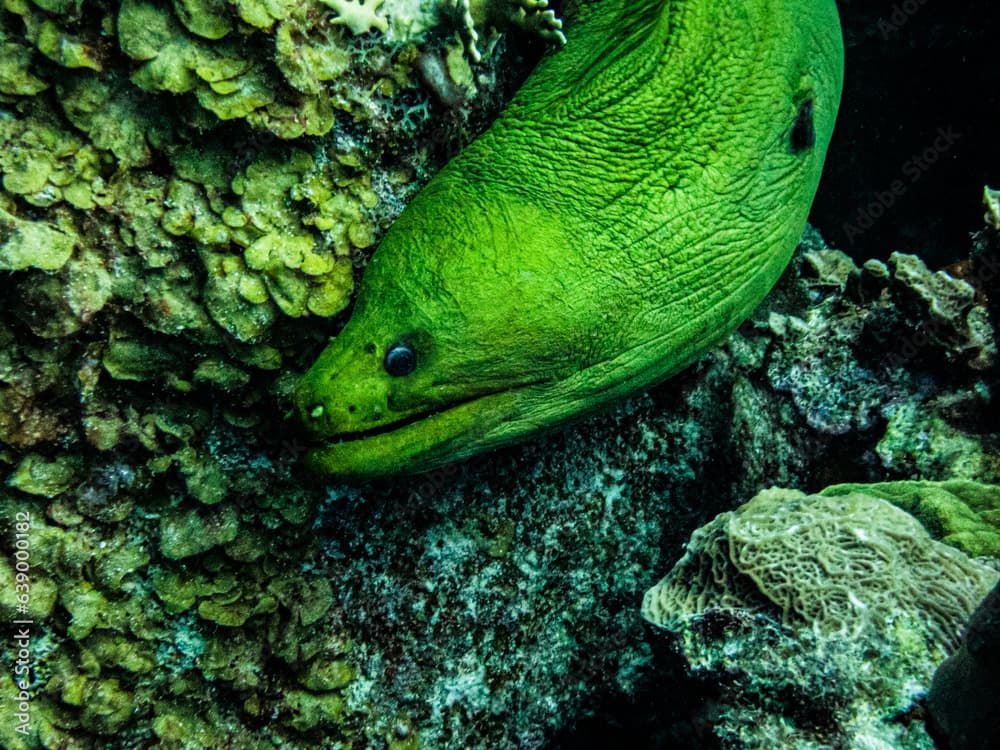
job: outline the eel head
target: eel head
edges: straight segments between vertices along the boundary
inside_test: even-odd
[[[540,214],[534,222],[530,206],[477,206],[463,186],[453,187],[447,178],[430,183],[392,226],[365,271],[352,317],[299,383],[295,397],[299,417],[320,444],[307,458],[314,470],[347,479],[368,479],[397,474],[422,472],[449,461],[516,440],[518,435],[538,430],[538,419],[519,420],[517,415],[534,414],[531,403],[548,404],[565,377],[581,368],[579,342],[588,332],[573,330],[581,316],[572,313],[578,293],[553,287],[554,272],[552,246],[566,241],[559,229]],[[516,212],[516,223],[503,220]]]

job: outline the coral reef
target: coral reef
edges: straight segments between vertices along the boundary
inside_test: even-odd
[[[316,746],[320,734],[330,747],[572,746],[574,726],[600,714],[603,701],[643,701],[658,705],[644,720],[677,737],[713,724],[679,698],[662,707],[664,689],[693,693],[707,688],[679,667],[663,670],[655,641],[643,638],[636,600],[654,572],[670,566],[688,534],[737,502],[774,482],[801,487],[828,485],[829,480],[998,479],[991,396],[996,387],[996,365],[979,370],[964,343],[953,338],[929,341],[912,357],[890,358],[931,309],[918,307],[903,315],[896,300],[890,267],[867,264],[860,270],[812,234],[777,290],[739,333],[680,377],[586,425],[427,476],[353,490],[307,483],[298,463],[303,446],[266,405],[288,376],[277,374],[282,351],[317,345],[288,324],[288,342],[219,352],[192,334],[204,355],[192,359],[184,348],[190,329],[176,335],[143,326],[112,304],[93,317],[116,324],[106,340],[86,335],[92,329],[36,340],[22,317],[8,316],[4,357],[4,457],[11,469],[1,517],[7,525],[17,512],[31,512],[33,615],[38,623],[31,744],[98,746],[110,732],[167,747],[211,747],[224,732],[244,745]],[[992,491],[959,480],[897,494],[896,502],[920,516],[931,532],[959,546],[986,538]],[[773,634],[807,672],[821,653],[835,664],[858,664],[855,640],[784,640],[780,611],[768,627],[747,629],[747,654]],[[843,682],[789,687],[789,701],[801,709],[799,727],[844,709]],[[964,448],[929,440],[924,425],[933,419]],[[990,258],[996,243],[992,233],[979,238],[980,258]],[[881,656],[888,682],[901,662]],[[794,696],[824,696],[812,711]],[[28,318],[36,326],[54,325],[59,319]],[[939,499],[908,507],[900,498]],[[926,658],[924,641],[904,642]],[[876,356],[870,344],[876,335],[884,342]]]
[[[565,739],[606,701],[656,696],[645,720],[679,733],[688,705],[659,697],[685,674],[655,665],[636,612],[636,596],[675,560],[691,531],[771,483],[812,490],[837,482],[962,479],[999,482],[995,342],[999,241],[992,227],[975,237],[971,259],[946,273],[976,289],[971,296],[915,262],[887,264],[855,265],[810,233],[782,283],[742,330],[680,377],[570,431],[422,477],[359,489],[311,485],[298,462],[305,448],[284,412],[291,384],[338,326],[356,274],[387,225],[430,172],[500,106],[510,70],[532,62],[488,31],[517,6],[440,4],[433,18],[416,19],[421,4],[386,1],[366,9],[388,24],[357,35],[334,5],[240,2],[94,2],[8,0],[0,11],[0,265],[6,277],[0,320],[0,462],[7,476],[0,497],[0,614],[9,619],[21,604],[11,596],[17,513],[30,514],[31,724],[27,737],[0,728],[3,747],[374,747],[541,747]],[[2,651],[0,693],[14,696],[15,652]],[[964,526],[921,515],[931,529],[962,545]],[[529,10],[526,25],[554,29]],[[986,507],[968,502],[973,515],[987,523]]]
[[[865,485],[809,496],[797,491],[771,489],[695,531],[682,558],[667,576],[645,594],[641,613],[650,622],[674,634],[691,669],[705,679],[741,685],[739,691],[722,700],[714,730],[726,747],[779,747],[818,748],[838,746],[932,747],[918,722],[894,722],[893,718],[912,710],[914,697],[927,687],[936,664],[958,646],[960,630],[977,604],[1000,578],[1000,573],[931,538],[916,519],[877,496],[889,492],[890,482],[869,495]]]
[[[316,347],[308,336],[271,347],[213,348],[187,327],[176,335],[143,326],[147,308],[106,307],[92,318],[116,323],[105,343],[83,327],[55,338],[34,339],[22,314],[6,318],[3,375],[5,459],[12,468],[0,518],[31,512],[34,571],[31,605],[36,622],[32,742],[11,747],[55,745],[71,737],[78,746],[96,746],[110,732],[171,747],[211,747],[224,732],[244,745],[315,746],[316,739],[375,747],[542,746],[617,696],[661,695],[664,684],[690,685],[682,669],[662,674],[637,623],[636,600],[652,571],[669,566],[690,531],[775,480],[804,487],[839,480],[998,478],[989,396],[996,387],[996,366],[978,370],[961,340],[928,341],[916,357],[894,359],[870,354],[873,334],[901,346],[929,309],[899,313],[888,266],[858,268],[811,236],[784,280],[753,320],[685,375],[589,423],[554,437],[418,478],[361,489],[310,487],[297,464],[303,446],[265,405],[286,378],[276,372],[284,349]],[[917,488],[917,497],[960,498],[970,510],[934,514],[912,507],[933,532],[958,545],[983,538],[991,494],[963,482]],[[816,661],[817,635],[784,642],[804,671]],[[815,721],[842,698],[842,684],[830,680],[817,711],[802,714],[802,722]],[[681,700],[650,715],[673,732],[686,723]],[[960,453],[920,432],[932,417],[964,447]],[[828,658],[839,664],[858,664],[850,642],[826,640]],[[106,272],[109,284],[135,284],[137,279]],[[188,334],[205,355],[186,357]],[[61,319],[34,316],[33,326],[52,326]],[[983,236],[983,253],[994,252],[993,235]],[[784,634],[777,621],[760,633]],[[889,434],[900,448],[883,450]],[[164,279],[163,294],[180,293]]]
[[[272,332],[286,318],[335,315],[346,306],[353,287],[353,272],[404,200],[437,163],[427,154],[432,111],[447,124],[435,137],[460,141],[496,102],[496,66],[482,67],[476,76],[463,59],[448,6],[406,3],[295,3],[106,1],[83,10],[77,4],[36,5],[25,1],[7,3],[0,17],[0,35],[7,51],[0,83],[3,194],[0,198],[0,269],[23,272],[15,281],[34,308],[48,308],[31,329],[38,337],[56,338],[96,327],[93,317],[110,307],[128,308],[144,327],[171,336],[197,337],[203,346],[230,346],[274,366],[281,334]],[[423,74],[439,59],[448,59],[435,84],[461,87],[462,99],[440,102]],[[485,15],[473,22],[492,29]]]
[[[0,320],[0,463],[8,476],[0,497],[4,551],[13,551],[16,517],[30,518],[22,541],[30,550],[31,661],[24,688],[9,681],[15,656],[4,652],[4,698],[31,693],[30,728],[0,737],[3,747],[89,747],[157,742],[163,747],[289,746],[344,746],[360,725],[377,734],[398,720],[347,709],[346,691],[356,683],[350,634],[310,525],[321,494],[302,487],[296,461],[302,449],[284,417],[282,400],[300,367],[333,330],[378,235],[455,144],[469,139],[501,104],[517,64],[493,27],[519,8],[482,5],[467,21],[446,4],[217,1],[103,0],[91,4],[13,0],[0,7],[0,269],[7,278]],[[3,557],[0,610],[9,621],[21,605],[12,595],[19,571]],[[559,26],[550,11],[529,10],[542,37]],[[474,53],[484,63],[473,68],[464,41],[471,33],[490,42]],[[426,77],[429,61],[446,60],[433,82]],[[445,85],[461,90],[461,97],[440,97]],[[376,14],[366,28],[357,13]]]

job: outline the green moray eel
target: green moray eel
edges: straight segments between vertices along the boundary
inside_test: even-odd
[[[426,471],[444,463],[528,438],[581,417],[676,373],[731,332],[759,303],[783,271],[800,237],[816,190],[838,107],[843,73],[842,38],[834,0],[598,0],[581,3],[567,18],[567,43],[544,58],[494,124],[432,179],[390,228],[365,271],[351,319],[301,380],[295,396],[298,413],[320,445],[309,453],[308,463],[321,473],[353,480]]]

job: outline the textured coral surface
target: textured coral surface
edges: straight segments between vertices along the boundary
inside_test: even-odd
[[[905,496],[918,482],[842,486],[816,495],[772,487],[733,511],[721,514],[693,534],[683,559],[645,595],[642,612],[648,621],[671,632],[692,669],[721,684],[734,681],[742,687],[724,699],[715,733],[730,747],[932,747],[919,721],[895,721],[911,709],[915,696],[928,688],[935,666],[958,646],[961,629],[975,608],[1000,578],[999,572],[932,538],[916,519],[880,496]],[[823,726],[814,726],[815,718],[800,715],[802,702],[813,703],[812,713],[824,715]],[[920,483],[922,491],[948,494],[947,484]],[[973,495],[975,483],[964,482],[961,489]],[[798,693],[792,701],[781,700],[788,693]]]
[[[518,8],[501,6],[491,19],[445,3],[295,2],[152,0],[77,2],[10,0],[0,10],[0,270],[5,274],[0,324],[0,461],[4,465],[3,545],[13,556],[16,514],[30,519],[31,593],[23,612],[36,622],[28,683],[34,700],[26,734],[4,721],[0,745],[10,748],[149,744],[173,747],[345,744],[350,734],[379,737],[398,720],[345,701],[356,676],[340,578],[322,565],[323,545],[311,530],[323,492],[304,486],[297,462],[303,449],[284,403],[290,385],[336,326],[375,240],[428,175],[499,107],[503,96],[499,60],[522,75],[527,66],[492,29]],[[1,610],[7,620],[18,615],[16,559],[0,560]],[[539,8],[519,12],[545,36],[553,38],[558,22]],[[4,696],[14,689],[11,655],[5,651]]]

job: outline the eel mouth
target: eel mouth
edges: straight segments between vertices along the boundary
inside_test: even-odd
[[[306,457],[307,466],[316,473],[353,481],[368,481],[398,475],[419,474],[479,452],[509,442],[504,426],[515,420],[522,410],[524,397],[540,385],[540,381],[483,393],[390,423],[365,430],[341,433],[324,438]]]
[[[374,438],[400,430],[428,419],[484,398],[515,389],[498,389],[481,393],[441,406],[426,411],[411,415],[405,418],[368,429],[343,432],[326,438],[324,442],[328,444],[336,444]]]

